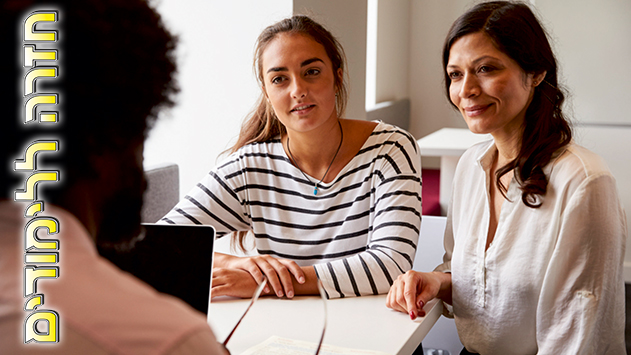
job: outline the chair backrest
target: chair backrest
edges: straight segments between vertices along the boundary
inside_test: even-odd
[[[379,103],[366,111],[366,120],[381,120],[386,123],[392,124],[406,130],[409,130],[410,120],[410,99],[404,99],[396,101],[391,101]]]
[[[179,200],[179,169],[177,164],[169,163],[149,167],[145,172],[148,187],[144,195],[144,202],[142,212],[142,223],[155,223],[175,206]]]
[[[443,237],[446,225],[446,217],[432,216],[424,216],[422,218],[420,234],[413,266],[413,270],[425,272],[431,271],[440,264],[441,264],[444,253]]]

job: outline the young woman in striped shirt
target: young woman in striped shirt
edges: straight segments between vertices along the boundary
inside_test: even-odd
[[[412,267],[421,223],[421,173],[419,149],[413,137],[402,129],[383,123],[341,118],[347,99],[345,58],[339,42],[322,26],[305,16],[294,16],[266,28],[258,38],[255,56],[255,67],[262,91],[257,107],[243,125],[239,138],[230,155],[197,184],[178,205],[161,220],[167,223],[212,224],[220,237],[230,233],[241,246],[247,232],[253,233],[258,256],[240,257],[216,253],[212,297],[223,295],[250,297],[264,273],[272,286],[263,291],[290,298],[297,294],[318,294],[317,279],[321,280],[329,298],[386,293],[395,278]]]

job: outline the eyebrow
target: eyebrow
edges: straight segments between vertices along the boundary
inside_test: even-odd
[[[317,57],[315,57],[308,59],[304,60],[301,64],[301,68],[315,62],[320,62],[324,63],[325,62],[321,59]],[[286,67],[273,67],[269,69],[268,69],[266,73],[273,72],[287,71],[289,69]]]
[[[496,60],[500,60],[497,58],[489,55],[485,55],[474,60],[472,64],[476,64],[482,61],[489,59]],[[455,65],[447,65],[447,68],[456,68],[459,66]]]

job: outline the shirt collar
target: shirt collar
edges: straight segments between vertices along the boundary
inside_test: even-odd
[[[485,171],[489,171],[493,163],[494,156],[497,152],[497,148],[494,142],[494,140],[490,140],[487,147],[483,149],[481,154],[477,158],[477,163],[480,168]]]

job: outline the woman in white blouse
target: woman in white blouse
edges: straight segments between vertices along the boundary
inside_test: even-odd
[[[615,180],[600,157],[573,142],[571,129],[561,109],[564,98],[557,81],[557,64],[543,28],[527,5],[513,2],[490,2],[478,4],[454,22],[445,41],[443,59],[447,97],[460,112],[473,133],[490,133],[494,139],[474,146],[463,155],[456,170],[446,229],[444,262],[431,273],[408,272],[397,279],[388,294],[387,306],[415,317],[424,314],[423,305],[437,297],[452,305],[459,336],[465,348],[461,354],[624,354],[624,284],[622,270],[626,235],[626,218],[619,199]]]

